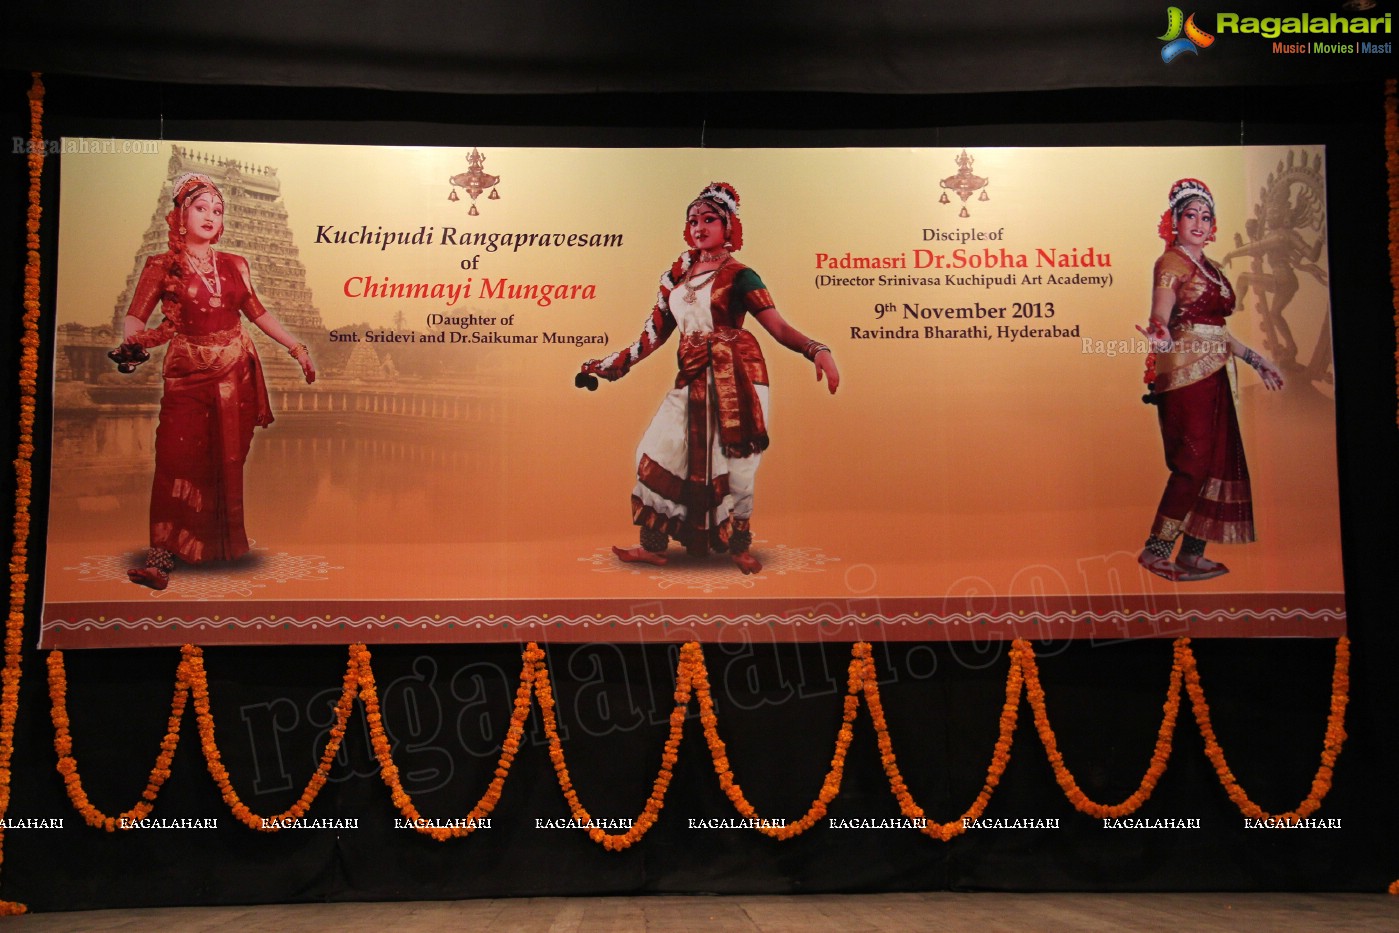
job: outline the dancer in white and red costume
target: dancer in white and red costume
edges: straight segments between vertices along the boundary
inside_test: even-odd
[[[583,364],[576,384],[596,388],[596,376],[614,382],[679,331],[678,376],[644,434],[637,451],[637,481],[632,494],[633,522],[640,527],[640,546],[612,548],[621,561],[664,565],[671,537],[695,555],[727,551],[742,573],[757,573],[763,565],[751,551],[755,474],[768,440],[768,373],[758,338],[743,326],[749,314],[782,346],[804,355],[833,395],[841,379],[830,348],[805,336],[782,318],[758,274],[732,257],[743,245],[738,195],[731,185],[717,181],[704,188],[686,210],[685,240],[690,246],[661,277],[658,298],[637,341],[627,349]]]

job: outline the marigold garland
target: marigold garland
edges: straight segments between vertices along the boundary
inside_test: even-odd
[[[471,834],[497,805],[519,748],[534,700],[538,701],[553,768],[573,819],[585,825],[590,838],[610,851],[621,851],[637,843],[657,821],[672,779],[690,702],[697,699],[704,735],[721,788],[742,817],[755,821],[759,832],[779,840],[791,839],[817,824],[839,792],[861,698],[869,709],[882,764],[902,815],[921,822],[920,832],[945,842],[965,832],[966,821],[980,819],[1008,766],[1022,696],[1027,694],[1038,732],[1058,782],[1075,809],[1095,817],[1115,818],[1133,813],[1149,799],[1169,760],[1184,685],[1206,746],[1206,752],[1229,796],[1251,818],[1301,819],[1316,811],[1330,789],[1333,770],[1345,739],[1344,717],[1348,699],[1349,641],[1338,640],[1326,739],[1320,766],[1309,794],[1295,810],[1273,817],[1251,801],[1233,777],[1216,738],[1188,637],[1175,641],[1168,690],[1151,762],[1136,791],[1119,804],[1102,805],[1085,796],[1064,761],[1051,726],[1033,648],[1026,640],[1013,641],[996,743],[981,790],[963,815],[945,824],[930,819],[913,797],[899,769],[879,691],[870,643],[853,644],[842,714],[830,766],[816,797],[802,818],[779,825],[759,815],[736,780],[722,737],[701,646],[695,641],[682,646],[676,673],[675,701],[656,779],[643,809],[626,832],[612,833],[593,825],[568,772],[557,721],[556,704],[543,651],[533,642],[526,647],[510,722],[491,783],[466,818],[446,827],[424,819],[402,784],[380,708],[370,652],[363,644],[351,645],[334,724],[315,773],[294,805],[275,817],[254,814],[237,796],[218,750],[202,652],[192,645],[183,648],[166,736],[140,802],[117,817],[109,817],[88,801],[73,757],[66,703],[67,684],[62,652],[51,652],[48,663],[59,769],[71,800],[89,824],[112,831],[147,815],[167,777],[188,695],[193,696],[202,749],[210,772],[235,817],[253,828],[272,832],[305,815],[323,786],[342,743],[356,695],[363,705],[374,754],[394,804],[417,831],[441,842]]]
[[[43,119],[44,87],[40,73],[34,71],[29,92],[30,118],[29,177],[21,349],[18,381],[20,410],[17,452],[15,462],[16,494],[10,574],[10,600],[4,640],[5,663],[0,679],[0,865],[4,860],[4,823],[11,797],[11,767],[22,670],[22,643],[28,579],[27,550],[31,521],[29,509],[32,492],[32,461],[38,363],[39,284],[41,268],[39,232],[42,214],[41,185],[44,160]],[[25,905],[0,899],[0,916],[26,913]]]
[[[868,655],[870,646],[867,642],[854,645],[848,672],[848,691],[843,704],[842,723],[837,734],[830,769],[822,782],[820,791],[804,815],[796,820],[779,825],[761,816],[743,794],[741,786],[734,779],[725,745],[718,733],[716,715],[707,673],[698,644],[692,642],[697,660],[694,671],[696,695],[699,701],[701,723],[720,785],[741,816],[757,822],[758,831],[774,839],[785,840],[800,835],[817,823],[826,813],[830,803],[838,794],[843,778],[847,752],[853,737],[853,724],[858,712],[859,696],[865,674],[864,656]]]
[[[66,699],[67,683],[63,652],[55,651],[48,656],[49,686],[59,771],[72,804],[88,824],[109,832],[128,828],[150,814],[159,791],[170,775],[170,765],[179,743],[181,724],[188,698],[192,693],[203,752],[210,772],[235,818],[260,831],[277,831],[283,824],[303,817],[325,783],[344,736],[359,684],[359,666],[352,647],[334,723],[318,767],[295,804],[279,815],[264,817],[254,813],[242,803],[232,784],[217,746],[202,652],[197,646],[185,645],[178,667],[171,711],[161,749],[139,802],[113,818],[94,806],[86,794],[73,753]]]
[[[370,728],[371,746],[380,765],[381,778],[390,791],[393,803],[417,831],[438,841],[443,841],[468,835],[476,829],[480,820],[488,816],[499,802],[504,784],[519,748],[529,714],[536,669],[542,668],[543,652],[531,642],[526,648],[513,712],[492,782],[465,819],[452,826],[430,825],[423,817],[402,785],[398,769],[392,759],[391,744],[384,728],[369,652],[362,644],[351,649],[358,662],[360,696]]]
[[[202,652],[198,647],[185,646],[183,664],[188,664],[201,745],[208,769],[235,818],[254,829],[271,832],[280,830],[283,826],[304,816],[324,786],[331,767],[339,751],[361,679],[356,650],[364,651],[362,644],[350,647],[350,656],[343,679],[341,696],[336,706],[335,719],[318,765],[299,798],[286,810],[274,816],[264,817],[255,813],[243,803],[233,787],[215,740],[215,731]]]
[[[67,684],[63,652],[55,650],[47,658],[52,721],[55,731],[55,748],[58,757],[57,770],[63,778],[66,791],[74,807],[88,825],[110,832],[130,828],[133,823],[146,818],[151,811],[159,791],[170,775],[170,766],[179,743],[181,724],[190,687],[191,671],[189,656],[190,648],[186,645],[185,654],[178,666],[170,714],[159,754],[140,798],[134,805],[116,816],[107,815],[90,801],[83,786],[73,751],[66,700]]]
[[[1331,788],[1334,767],[1346,737],[1344,725],[1348,696],[1349,640],[1343,635],[1338,641],[1333,669],[1331,702],[1320,763],[1308,794],[1294,809],[1278,814],[1268,813],[1252,801],[1229,769],[1225,755],[1215,735],[1195,659],[1187,637],[1180,640],[1178,649],[1185,682],[1196,720],[1205,743],[1205,751],[1229,797],[1247,818],[1293,821],[1305,818],[1316,811]]]
[[[965,821],[980,819],[1008,765],[1023,684],[1022,656],[1028,648],[1028,642],[1018,639],[1012,643],[1005,695],[999,723],[998,737],[982,788],[969,808],[959,817],[947,824],[926,818],[924,810],[913,798],[899,770],[878,690],[877,675],[868,643],[857,645],[857,651],[862,654],[865,668],[864,693],[874,725],[882,761],[891,789],[899,803],[901,814],[911,819],[927,819],[920,831],[933,838],[946,842],[966,831]]]
[[[663,748],[660,767],[651,792],[641,812],[624,833],[610,833],[601,827],[589,825],[592,817],[579,798],[566,765],[555,712],[556,704],[542,652],[534,644],[534,687],[544,725],[552,765],[573,819],[587,826],[588,837],[610,851],[620,851],[633,845],[643,837],[657,821],[671,782],[694,684],[704,674],[703,655],[698,643],[692,642],[681,646],[674,696],[676,704],[670,716],[668,736]]]
[[[1183,652],[1187,651],[1185,639],[1177,639],[1173,647],[1173,660],[1166,699],[1163,705],[1163,717],[1149,766],[1137,789],[1119,804],[1105,805],[1091,800],[1081,789],[1064,761],[1048,717],[1044,693],[1032,647],[1025,645],[1020,658],[1036,728],[1058,783],[1069,801],[1079,811],[1097,818],[1119,818],[1134,813],[1149,799],[1166,767],[1169,758],[1181,700],[1180,689],[1183,673]]]

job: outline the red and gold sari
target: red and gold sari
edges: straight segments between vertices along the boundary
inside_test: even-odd
[[[1255,540],[1251,487],[1233,396],[1232,379],[1233,360],[1225,320],[1234,312],[1235,296],[1222,270],[1211,262],[1204,270],[1173,247],[1156,262],[1154,279],[1156,288],[1171,288],[1177,296],[1168,327],[1176,346],[1171,353],[1156,353],[1154,390],[1158,397],[1158,414],[1169,478],[1157,510],[1152,535],[1174,541],[1181,533],[1212,542],[1243,543]]]
[[[150,544],[193,564],[238,558],[250,550],[244,526],[243,470],[254,428],[273,422],[261,364],[253,342],[241,325],[240,314],[254,320],[266,311],[246,283],[246,263],[241,257],[215,251],[213,279],[189,276],[180,281],[178,314],[136,337],[146,347],[170,339],[164,363],[164,386],[155,441],[155,468],[150,507]],[[159,257],[147,261],[128,315],[147,321],[166,286],[166,265]]]

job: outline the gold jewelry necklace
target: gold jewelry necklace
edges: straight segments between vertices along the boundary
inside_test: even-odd
[[[1217,277],[1208,270],[1206,266],[1188,250],[1180,245],[1179,250],[1185,254],[1207,279],[1219,288],[1222,297],[1227,298],[1231,297],[1231,291],[1227,282],[1221,274]]]
[[[187,253],[191,261],[192,267],[199,271],[206,273],[212,272],[213,267],[212,261],[209,255],[200,256],[192,253]]]
[[[222,283],[217,271],[216,256],[215,252],[211,247],[206,260],[208,268],[208,273],[193,261],[198,258],[192,254],[187,253],[191,260],[191,266],[204,284],[210,296],[208,305],[213,308],[221,307]]]
[[[694,280],[695,276],[695,265],[691,266],[681,284],[685,292],[683,296],[684,302],[692,304],[696,302],[697,291],[709,284],[728,263],[731,257],[726,254],[724,258],[716,268],[705,274],[705,278],[696,284]]]

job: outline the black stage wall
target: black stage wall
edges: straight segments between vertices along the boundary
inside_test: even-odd
[[[47,74],[45,134],[373,144],[651,146],[1322,144],[1327,148],[1342,515],[1352,661],[1349,737],[1320,816],[1344,820],[1340,832],[1250,832],[1220,787],[1185,705],[1170,766],[1142,817],[1199,817],[1198,832],[1113,832],[1073,810],[1056,784],[1024,706],[1009,767],[987,815],[1061,817],[1060,830],[972,833],[944,844],[913,834],[817,830],[780,844],[751,832],[687,830],[687,819],[732,816],[692,720],[661,821],[634,849],[608,854],[577,831],[534,830],[534,819],[568,816],[542,743],[526,741],[489,832],[444,845],[392,826],[395,815],[362,731],[355,732],[312,816],[358,817],[357,831],[256,833],[233,823],[198,753],[192,718],[155,815],[221,818],[218,831],[104,833],[79,825],[56,774],[42,655],[26,652],[10,816],[65,816],[64,830],[8,832],[0,894],[42,910],[141,905],[602,893],[867,891],[925,889],[1066,890],[1380,890],[1399,873],[1395,809],[1395,615],[1391,594],[1396,462],[1393,301],[1389,272],[1382,84],[1372,76],[1318,86],[1072,87],[991,93],[839,93],[836,89],[566,93],[430,93],[414,90],[171,83]],[[519,666],[518,646],[383,647],[373,653],[398,760],[423,811],[442,818],[464,815],[489,780]],[[731,759],[748,795],[766,815],[797,817],[819,789],[839,719],[849,645],[705,647]],[[1266,810],[1285,811],[1307,794],[1323,744],[1334,644],[1328,641],[1195,641],[1219,736],[1236,776]],[[875,646],[895,746],[914,795],[937,819],[952,819],[977,795],[992,748],[1007,664],[1005,645]],[[574,783],[595,815],[634,816],[650,789],[671,703],[674,647],[622,645],[549,648]],[[211,649],[207,658],[222,747],[245,802],[261,813],[289,806],[310,773],[345,659],[339,648]],[[1134,790],[1151,753],[1172,656],[1168,639],[1104,645],[1036,645],[1061,748],[1090,798],[1115,802]],[[110,813],[134,803],[160,743],[178,652],[169,649],[67,653],[75,748],[91,798]],[[16,154],[3,167],[3,371],[15,373],[18,348],[27,162]],[[897,816],[865,714],[861,713],[835,818]],[[43,302],[51,309],[61,158],[46,163]],[[27,73],[3,74],[7,136],[27,137]],[[37,454],[32,572],[41,573],[45,450]],[[13,375],[1,387],[10,448],[16,409]],[[38,585],[31,585],[30,620],[37,620]],[[1103,193],[1070,191],[1065,204]],[[52,354],[50,320],[40,355]]]

